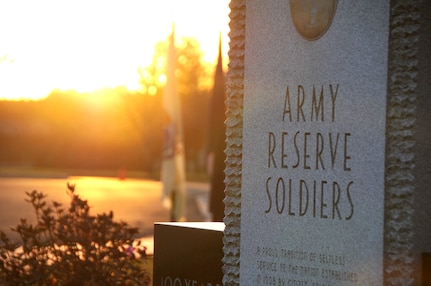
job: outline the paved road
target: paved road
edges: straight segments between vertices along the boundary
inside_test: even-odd
[[[156,181],[133,179],[119,180],[115,178],[93,177],[70,177],[65,179],[61,178],[50,179],[40,178],[0,178],[0,228],[13,237],[10,227],[17,225],[20,218],[26,218],[34,221],[34,214],[31,205],[25,201],[25,193],[34,190],[40,191],[47,195],[47,202],[56,201],[68,206],[69,198],[66,192],[66,183],[68,182],[76,184],[76,190],[82,199],[88,200],[92,214],[114,211],[114,220],[122,220],[133,226],[139,227],[140,236],[153,236],[153,222],[168,221],[170,212],[162,206],[160,198],[162,184]],[[209,186],[204,183],[187,183],[187,210],[186,217],[188,221],[202,221],[206,219],[204,212],[196,202],[196,197],[204,198]]]

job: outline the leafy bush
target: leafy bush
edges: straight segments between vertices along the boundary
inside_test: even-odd
[[[33,206],[36,216],[36,225],[29,224],[25,219],[21,219],[17,227],[11,229],[18,233],[22,241],[21,243],[12,242],[2,230],[0,234],[0,285],[150,285],[150,277],[148,273],[142,266],[146,255],[144,246],[133,240],[133,236],[138,233],[138,229],[130,227],[124,222],[114,222],[112,210],[109,214],[90,215],[90,208],[86,200],[82,200],[75,192],[75,186],[68,183],[67,188],[70,199],[70,205],[67,212],[60,203],[54,201],[51,206],[47,205],[44,194],[37,191],[27,192],[28,199],[25,200]]]

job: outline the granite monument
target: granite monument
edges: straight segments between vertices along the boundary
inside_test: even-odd
[[[431,35],[430,4],[425,1],[301,1],[297,0],[247,1],[231,0],[230,62],[227,77],[227,141],[224,255],[224,285],[231,285],[406,285],[419,285],[424,279],[423,259],[431,250],[430,178],[430,114],[430,43]]]

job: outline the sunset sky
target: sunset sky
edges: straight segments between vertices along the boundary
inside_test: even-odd
[[[223,38],[223,51],[226,56],[228,49],[229,0],[121,0],[116,1],[74,0],[0,0],[0,99],[36,99],[46,97],[52,89],[74,89],[80,92],[89,92],[104,87],[125,86],[131,90],[139,89],[137,68],[149,65],[154,49],[155,43],[167,39],[174,21],[177,39],[183,36],[199,39],[205,62],[211,63],[215,61],[217,54],[219,31]]]

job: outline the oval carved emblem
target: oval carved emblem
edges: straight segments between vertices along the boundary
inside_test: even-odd
[[[289,0],[292,20],[296,29],[301,36],[308,40],[316,40],[322,36],[328,29],[332,22],[337,6],[337,0]]]

